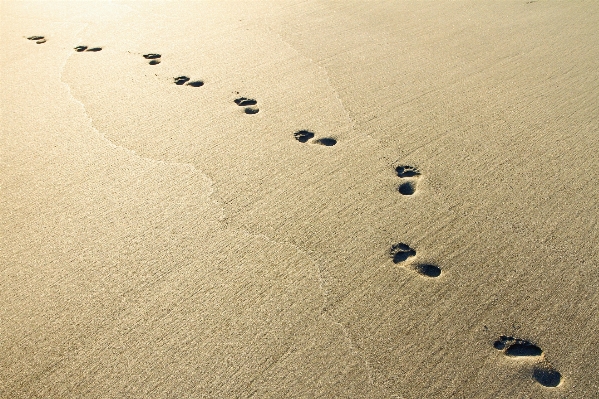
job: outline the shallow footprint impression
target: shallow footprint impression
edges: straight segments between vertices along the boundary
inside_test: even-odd
[[[501,336],[498,340],[494,342],[493,347],[498,350],[503,352],[505,356],[512,358],[519,358],[537,360],[538,362],[532,370],[532,379],[543,386],[551,388],[556,387],[561,384],[562,378],[560,373],[552,367],[550,363],[545,360],[542,349],[540,347],[529,341],[508,336]]]

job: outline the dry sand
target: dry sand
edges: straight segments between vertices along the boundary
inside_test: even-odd
[[[212,2],[1,2],[0,322],[0,398],[599,398],[599,216],[599,2],[591,0],[328,2]],[[233,101],[241,97],[257,100],[249,115]],[[304,143],[293,136],[303,129],[315,135]],[[174,84],[179,75],[204,85]],[[142,55],[160,53],[156,66]],[[334,146],[318,145],[323,137],[337,140]],[[101,51],[74,51],[75,46],[98,47]]]

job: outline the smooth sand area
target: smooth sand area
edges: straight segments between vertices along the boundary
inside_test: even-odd
[[[367,1],[212,1],[194,2],[1,2],[0,269],[0,398],[598,398],[599,389],[599,4],[596,0]]]

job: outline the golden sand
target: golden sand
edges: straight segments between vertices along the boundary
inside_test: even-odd
[[[599,1],[518,0],[389,2],[269,1],[142,2],[1,2],[0,268],[0,398],[595,398],[599,389],[599,186]]]

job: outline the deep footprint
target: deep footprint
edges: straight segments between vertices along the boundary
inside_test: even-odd
[[[77,52],[85,52],[83,51],[90,52],[98,52],[102,50],[103,49],[99,47],[89,48],[87,46],[78,46],[74,48]]]
[[[248,114],[257,114],[259,111],[259,109],[257,108],[250,107],[246,107],[244,110],[245,113]]]
[[[334,146],[337,142],[338,141],[332,138],[322,138],[315,140],[313,143],[325,146]]]
[[[200,87],[204,85],[204,82],[200,80],[196,80],[198,81],[191,81],[186,84],[193,87]]]
[[[149,54],[144,54],[143,57],[150,60],[149,63],[151,65],[156,65],[160,64],[161,60],[160,61],[161,55],[162,54],[152,53],[147,53]]]
[[[532,378],[537,382],[542,385],[546,387],[557,387],[561,382],[561,374],[556,370],[549,366],[537,366],[533,371]]]
[[[406,179],[399,185],[397,189],[400,194],[405,195],[413,195],[416,191],[417,183],[419,178],[421,174],[419,170],[415,167],[407,165],[401,165],[394,168],[398,177],[402,179]]]
[[[398,264],[403,262],[412,257],[416,255],[416,251],[408,245],[404,243],[399,243],[393,245],[390,250],[389,253],[394,263]]]
[[[520,357],[541,356],[543,352],[540,348],[529,341],[507,336],[501,336],[493,345],[495,349],[499,350],[504,351],[505,355],[513,357]]]
[[[241,97],[234,100],[235,104],[236,104],[239,106],[252,106],[257,104],[257,101],[254,99],[252,99],[244,97]]]
[[[177,85],[182,85],[189,81],[190,79],[189,77],[185,76],[174,77],[174,83]]]
[[[541,359],[541,363],[536,364],[532,372],[532,379],[543,386],[551,388],[556,387],[561,383],[562,377],[560,373],[556,370],[542,357],[543,353],[541,348],[529,341],[508,336],[501,336],[493,345],[495,349],[502,351],[507,357],[521,357],[526,358]]]
[[[308,140],[312,139],[315,135],[313,132],[305,130],[301,130],[299,131],[294,133],[294,135],[295,139],[302,143],[306,143]]]
[[[36,42],[36,44],[41,44],[46,42],[46,40],[44,36],[31,36],[26,39],[31,40]]]
[[[415,193],[416,189],[416,184],[413,182],[409,181],[401,184],[398,188],[399,193],[403,195],[412,195]]]
[[[418,273],[426,277],[430,277],[433,278],[437,277],[441,275],[441,269],[438,267],[434,265],[428,264],[418,264],[412,267]]]
[[[398,177],[403,178],[419,176],[421,174],[420,173],[417,168],[410,166],[406,165],[396,166],[396,172]]]

